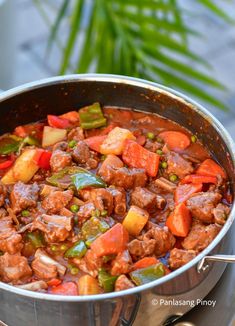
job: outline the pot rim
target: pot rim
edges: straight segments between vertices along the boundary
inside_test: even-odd
[[[66,83],[88,81],[107,82],[115,84],[125,84],[163,93],[170,97],[182,102],[189,106],[211,124],[221,136],[224,140],[228,148],[235,170],[235,147],[232,138],[220,122],[205,108],[194,100],[190,99],[188,96],[163,85],[142,79],[120,75],[104,74],[71,74],[73,75],[59,76],[43,79],[16,87],[0,94],[0,103],[7,99],[39,88],[53,85]],[[207,248],[206,248],[192,260],[182,267],[161,278],[144,285],[139,286],[118,292],[114,292],[94,295],[78,296],[68,296],[48,294],[24,290],[8,284],[0,282],[0,289],[31,298],[51,301],[72,302],[81,302],[101,300],[113,299],[129,295],[137,295],[141,292],[155,287],[172,280],[176,277],[198,264],[198,263],[204,256],[208,255],[227,233],[233,223],[235,216],[235,205],[233,201],[233,205],[228,219],[220,232]]]

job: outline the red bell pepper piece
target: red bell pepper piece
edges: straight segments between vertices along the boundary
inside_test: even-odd
[[[163,131],[165,132],[161,132],[158,136],[159,137],[165,142],[170,150],[183,150],[187,148],[190,144],[190,140],[188,136],[185,134],[181,132],[177,131]]]
[[[48,115],[47,118],[49,126],[53,127],[54,128],[58,128],[63,129],[70,128],[72,125],[70,121],[68,119],[62,118],[58,116],[52,115]]]
[[[34,160],[39,167],[45,169],[45,170],[49,170],[50,168],[50,159],[52,155],[52,152],[46,150],[40,149],[38,149],[36,154],[34,158]]]
[[[206,159],[206,160],[202,162],[196,172],[196,174],[208,176],[212,176],[217,177],[219,174],[222,178],[226,179],[226,177],[227,177],[225,172],[216,162],[211,159]]]
[[[96,136],[90,137],[85,139],[85,141],[89,147],[90,148],[95,151],[100,152],[100,147],[103,142],[107,137],[106,135],[102,135],[100,136]]]
[[[160,156],[157,154],[149,151],[140,145],[136,142],[131,140],[126,140],[122,156],[123,161],[129,166],[137,168],[143,168],[149,176],[155,177],[157,175],[159,166]]]
[[[12,154],[12,155],[5,160],[1,161],[3,160],[0,160],[0,170],[3,170],[8,168],[13,165],[13,164],[15,160],[15,155]]]
[[[132,271],[148,267],[149,266],[155,265],[155,264],[159,263],[159,259],[158,261],[155,257],[145,257],[141,259],[134,264],[132,268]]]
[[[213,176],[209,176],[196,174],[187,175],[187,176],[181,180],[181,184],[193,183],[196,184],[210,183],[217,184],[217,177]]]
[[[186,201],[191,197],[194,193],[199,192],[202,190],[202,186],[204,185],[197,183],[199,184],[182,184],[178,185],[175,191],[174,199],[176,204],[176,205]]]
[[[75,296],[73,295],[78,295],[78,290],[77,285],[73,282],[66,282],[64,283],[59,285],[51,288],[49,292],[52,294],[61,295],[70,295]]]
[[[129,238],[128,232],[126,230],[123,226],[122,224],[118,223],[117,224],[100,236],[91,244],[91,248],[95,255],[98,257],[106,255],[117,254],[121,252],[126,249],[126,246],[128,242]]]
[[[172,214],[168,217],[166,221],[166,225],[172,233],[173,235],[181,237],[185,237],[187,236],[191,226],[192,222],[192,218],[189,210],[184,203],[179,203],[175,208]]]

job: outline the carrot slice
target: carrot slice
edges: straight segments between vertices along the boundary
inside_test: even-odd
[[[183,150],[187,148],[190,144],[190,140],[188,136],[185,134],[181,132],[177,131],[163,131],[165,132],[161,132],[158,136],[159,137],[165,142],[170,150]]]
[[[192,221],[191,215],[189,210],[184,203],[179,203],[175,208],[172,214],[167,218],[166,225],[172,233],[173,235],[181,237],[186,237],[190,229]]]
[[[67,295],[78,295],[78,290],[77,285],[73,282],[66,282],[64,283],[59,285],[51,288],[49,292],[52,294]]]
[[[116,127],[119,125],[117,123],[113,123],[109,125],[105,128],[104,129],[103,128],[99,134],[100,135],[106,135]]]
[[[103,256],[104,255],[117,254],[123,251],[126,247],[129,237],[128,233],[121,223],[117,223],[116,225],[100,236],[91,244],[91,248],[94,253],[97,257]]]
[[[141,259],[134,264],[132,268],[132,271],[148,267],[149,266],[155,265],[155,264],[159,263],[159,259],[158,261],[155,257],[145,257]]]
[[[226,179],[226,174],[222,167],[219,166],[214,160],[210,159],[206,159],[206,160],[202,162],[198,169],[197,168],[196,174],[208,176],[212,176],[217,177],[219,174],[222,178]]]
[[[195,184],[210,183],[217,184],[217,177],[213,176],[200,175],[194,174],[190,174],[192,175],[187,175],[186,177],[181,180],[181,184],[193,183]]]
[[[100,136],[96,136],[90,137],[85,139],[85,141],[89,147],[90,148],[95,151],[100,152],[100,147],[103,142],[107,137],[106,135],[102,135]]]
[[[186,201],[191,197],[193,193],[199,192],[202,190],[202,186],[204,185],[197,183],[199,184],[184,184],[178,185],[175,191],[174,199],[176,204],[176,205]]]
[[[79,113],[76,111],[71,111],[69,112],[68,112],[59,116],[61,118],[66,119],[73,123],[79,122]]]
[[[140,145],[136,142],[131,140],[126,140],[126,141],[123,152],[122,158],[125,163],[129,166],[137,168],[143,168],[149,176],[155,177],[156,176],[158,172],[160,156],[159,155],[149,151]]]

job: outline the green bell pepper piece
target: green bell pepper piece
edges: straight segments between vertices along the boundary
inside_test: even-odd
[[[89,247],[94,240],[99,236],[105,232],[110,228],[108,224],[104,221],[94,216],[92,217],[84,223],[81,229],[82,236],[85,241],[86,245]]]
[[[31,232],[27,233],[27,237],[35,248],[45,247],[44,246],[44,238],[42,234],[43,233],[41,233],[37,231],[33,232]]]
[[[28,137],[24,138],[23,142],[26,144],[31,145],[39,146],[40,145],[39,140],[32,136],[26,136]]]
[[[5,136],[1,138],[0,139],[0,155],[6,155],[15,152],[17,152],[19,148],[22,141],[22,139],[13,135],[9,135],[11,136]]]
[[[98,273],[98,279],[99,285],[103,288],[105,292],[112,292],[114,290],[114,286],[116,281],[118,277],[119,276],[113,276],[111,275],[103,269],[101,269]]]
[[[79,115],[81,126],[84,129],[90,129],[102,127],[106,125],[106,119],[104,116],[99,103],[95,103],[91,105],[80,109],[79,111]]]
[[[67,167],[47,178],[47,182],[54,186],[56,186],[65,189],[69,188],[72,184],[72,176],[78,172],[81,171],[81,168],[77,167]]]
[[[157,279],[160,278],[165,275],[164,265],[162,263],[158,263],[158,264],[130,272],[129,274],[133,282],[137,285],[142,285],[148,283]]]
[[[99,177],[92,173],[91,173],[84,169],[81,169],[81,171],[77,173],[72,176],[72,181],[75,186],[77,190],[79,190],[90,187],[101,188],[106,187],[106,185],[104,181]]]
[[[77,242],[65,252],[64,257],[67,258],[81,258],[86,254],[87,250],[87,248],[84,242],[84,241],[81,240]]]

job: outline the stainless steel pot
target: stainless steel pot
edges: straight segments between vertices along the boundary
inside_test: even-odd
[[[48,326],[53,324],[62,326],[93,325],[105,326],[126,325],[160,325],[172,321],[193,307],[197,299],[204,298],[217,282],[225,269],[226,263],[213,263],[216,257],[211,256],[217,254],[230,254],[229,234],[234,219],[235,207],[232,211],[225,225],[219,234],[209,246],[194,259],[186,265],[163,278],[142,286],[116,293],[80,297],[51,295],[26,291],[0,282],[0,320],[11,326],[20,326],[33,325]],[[203,107],[182,94],[157,84],[137,79],[120,76],[108,75],[74,75],[62,77],[56,77],[25,85],[6,92],[0,95],[0,133],[6,132],[20,124],[36,121],[45,117],[47,113],[58,114],[98,101],[105,105],[128,107],[137,110],[156,113],[168,119],[174,120],[192,131],[217,158],[227,171],[230,179],[233,192],[235,191],[235,162],[234,147],[231,139],[221,124],[207,111]],[[205,259],[208,263],[208,268],[205,268]],[[223,261],[227,262],[227,257],[222,257]],[[187,302],[178,300],[189,300]]]

